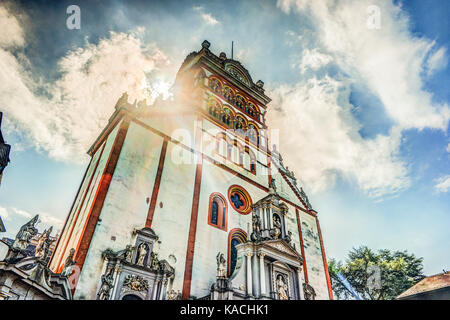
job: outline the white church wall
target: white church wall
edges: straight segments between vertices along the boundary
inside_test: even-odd
[[[64,246],[58,246],[62,249],[66,248],[62,259],[55,260],[56,263],[62,262],[63,264],[71,249],[72,248],[76,249],[86,222],[92,203],[96,193],[101,176],[103,172],[118,131],[121,124],[120,121],[107,137],[103,151],[102,153],[100,147],[96,152],[94,157],[101,156],[96,169],[94,164],[92,168],[96,170],[92,172],[93,177],[90,186],[89,183],[90,178],[85,178],[85,182],[89,187],[86,192],[86,196],[83,203],[79,202],[78,205],[82,205],[81,210],[77,205],[77,210],[73,212],[75,220],[70,228],[66,228],[67,232],[66,236],[71,236],[66,246],[65,244],[67,240],[66,238],[64,242]],[[81,197],[82,199],[84,196],[84,192]],[[73,229],[70,235],[71,228]]]
[[[203,167],[201,189],[199,201],[199,206],[196,237],[194,255],[194,262],[192,276],[191,294],[198,297],[202,297],[208,294],[211,284],[215,282],[216,270],[216,256],[218,252],[223,252],[227,257],[228,251],[228,235],[231,230],[238,227],[248,233],[248,227],[251,222],[251,213],[246,215],[241,214],[234,210],[228,199],[228,191],[229,187],[235,184],[239,185],[246,189],[250,195],[254,203],[267,194],[266,192],[230,173],[220,168],[208,161],[203,161]],[[218,192],[222,194],[227,201],[228,207],[227,228],[226,232],[208,224],[209,202],[209,197],[213,192]]]
[[[96,229],[92,238],[75,295],[75,299],[85,298],[90,299],[95,299],[101,274],[103,261],[101,257],[102,252],[108,248],[114,251],[122,250],[129,244],[133,244],[132,231],[136,228],[140,229],[145,226],[148,210],[147,197],[151,197],[160,155],[163,138],[132,122],[129,128],[108,190]]]
[[[157,202],[153,218],[152,228],[159,237],[160,243],[156,249],[160,259],[166,259],[175,269],[175,276],[173,284],[173,290],[182,290],[184,277],[186,255],[191,215],[196,164],[192,162],[188,163],[180,163],[172,160],[177,157],[185,158],[192,157],[191,151],[169,142],[167,149],[166,159],[161,178],[161,184],[159,190]],[[176,262],[173,263],[175,257]]]
[[[317,226],[315,218],[310,215],[300,211],[300,216],[304,247],[308,276],[309,284],[312,285],[317,295],[316,299],[328,300],[329,298],[328,290],[322,255],[320,240]]]

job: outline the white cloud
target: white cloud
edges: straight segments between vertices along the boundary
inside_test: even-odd
[[[303,182],[311,193],[320,192],[334,185],[336,178],[340,175],[349,180],[355,180],[360,187],[371,196],[378,197],[387,193],[394,193],[407,187],[410,183],[404,165],[397,157],[397,151],[400,138],[400,132],[394,128],[391,136],[378,136],[372,140],[364,140],[358,132],[360,126],[352,116],[351,111],[352,106],[348,103],[349,95],[348,85],[335,80],[327,76],[322,79],[313,78],[298,84],[294,87],[282,86],[270,93],[273,98],[273,106],[280,106],[280,109],[272,109],[268,114],[268,123],[270,128],[280,128],[280,137],[281,149],[287,165],[295,167]],[[283,153],[283,149],[293,151]]]
[[[8,47],[23,46],[24,42],[24,36],[22,28],[20,26],[19,22],[16,17],[11,14],[4,6],[0,6],[0,30],[3,30],[0,33],[0,47],[5,48],[3,47]]]
[[[289,166],[294,166],[308,188],[314,192],[333,186],[337,175],[356,181],[362,190],[374,197],[395,193],[410,186],[408,165],[399,159],[399,149],[403,130],[432,128],[446,130],[450,117],[449,105],[433,103],[431,93],[424,90],[423,71],[436,70],[442,66],[446,51],[430,40],[416,37],[409,32],[409,19],[400,9],[389,1],[377,0],[320,1],[302,0],[278,0],[277,6],[287,14],[298,14],[300,19],[309,18],[313,27],[303,32],[303,49],[296,65],[300,67],[303,77],[297,85],[275,89],[273,93],[277,97],[272,104],[273,108],[268,114],[269,125],[280,128],[281,143],[280,150],[299,150],[295,152],[283,153]],[[357,84],[369,89],[370,93],[378,98],[393,123],[388,135],[379,135],[371,139],[364,138],[359,134],[362,124],[356,120],[351,111],[353,107],[349,102],[351,84]],[[367,29],[367,9],[372,4],[381,8],[381,29]],[[307,70],[316,71],[331,64],[339,71],[332,76]],[[363,112],[365,106],[358,106]]]
[[[431,54],[426,63],[427,75],[430,76],[437,71],[442,69],[446,67],[448,62],[448,59],[446,53],[446,48],[442,47],[439,49]]]
[[[326,1],[279,1],[278,6],[286,12],[290,12],[290,7],[295,6],[296,10],[311,17],[316,26],[317,47],[321,47],[324,52],[333,55],[334,59],[345,72],[354,80],[364,82],[373,94],[377,95],[383,104],[388,114],[401,128],[408,129],[415,128],[420,129],[429,128],[446,129],[450,118],[450,110],[448,105],[433,104],[431,93],[424,90],[421,76],[428,55],[436,49],[433,41],[423,38],[418,38],[411,34],[408,29],[410,24],[407,16],[402,12],[400,7],[396,6],[389,1],[378,0]],[[368,18],[367,9],[371,5],[377,5],[381,11],[381,29],[368,29],[366,23]],[[445,50],[438,48],[436,54],[432,56],[429,64],[433,67],[439,65],[437,61],[441,61]]]
[[[449,143],[446,148],[446,150],[449,154],[450,152],[450,143]]]
[[[0,207],[0,217],[5,220],[8,220],[9,218],[9,214],[7,209],[3,207]]]
[[[301,62],[299,66],[301,73],[303,74],[309,69],[313,70],[313,71],[317,70],[322,67],[326,66],[328,64],[332,61],[332,57],[328,55],[321,53],[318,49],[318,48],[311,49],[313,50],[305,49],[304,52],[303,51]]]
[[[146,98],[149,102],[153,98],[145,81],[150,75],[167,66],[169,62],[166,56],[154,45],[144,45],[135,33],[110,33],[108,38],[101,39],[97,45],[86,42],[85,47],[69,51],[57,64],[62,76],[53,83],[37,83],[33,81],[27,65],[13,55],[7,47],[13,42],[5,44],[0,43],[0,104],[6,116],[6,125],[27,137],[37,149],[46,151],[52,158],[71,161],[79,161],[106,124],[108,119],[114,110],[114,106],[117,100],[126,90],[129,94],[131,103],[133,98],[140,100]],[[11,22],[16,27],[6,29],[7,35],[2,29],[2,38],[15,39],[13,43],[25,45],[21,37],[23,32],[19,25]],[[45,89],[47,95],[36,94],[38,88]],[[0,7],[0,14],[4,11],[4,7]]]
[[[437,184],[436,183],[435,188],[437,192],[446,192],[450,190],[450,175],[446,175],[436,180]]]
[[[202,13],[201,16],[204,21],[208,24],[211,25],[215,25],[219,23],[219,21],[210,14],[208,13]]]
[[[13,207],[6,208],[0,206],[0,215],[2,218],[11,222],[15,222],[16,225],[21,225],[27,222],[37,214],[40,216],[38,222],[43,224],[43,226],[38,226],[39,229],[44,228],[48,228],[50,225],[57,229],[61,229],[63,222],[61,219],[57,218],[52,214],[44,212],[31,213],[27,211]]]

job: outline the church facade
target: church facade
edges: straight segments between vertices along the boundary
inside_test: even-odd
[[[264,83],[260,80],[255,83],[246,69],[238,61],[210,52],[210,42],[204,40],[201,50],[188,55],[177,74],[173,100],[157,100],[151,107],[144,102],[130,103],[125,93],[119,100],[108,124],[89,150],[90,161],[49,263],[52,272],[71,275],[73,299],[140,299],[149,300],[184,299],[333,299],[318,216],[293,174],[283,163],[282,155],[274,148],[269,148],[270,132],[265,123],[265,116],[270,99],[264,92]]]

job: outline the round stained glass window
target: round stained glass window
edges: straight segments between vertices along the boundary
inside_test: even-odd
[[[233,208],[237,211],[242,214],[248,214],[252,211],[251,210],[252,201],[250,196],[246,190],[240,186],[236,185],[234,185],[229,188],[228,195],[229,200]]]

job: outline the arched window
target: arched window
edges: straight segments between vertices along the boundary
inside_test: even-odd
[[[243,243],[247,241],[247,234],[241,229],[236,228],[236,229],[231,230],[228,237],[228,257],[227,261],[228,265],[228,276],[231,276],[236,266],[237,258],[237,251],[236,246],[241,243]]]
[[[209,85],[210,87],[215,93],[220,94],[221,94],[222,88],[221,82],[218,79],[214,78],[210,78],[209,81]]]
[[[227,203],[225,197],[218,193],[213,193],[210,197],[209,207],[208,224],[215,227],[220,229],[226,231],[227,227]]]

